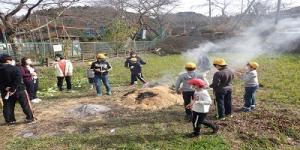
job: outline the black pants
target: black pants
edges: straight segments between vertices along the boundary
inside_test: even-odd
[[[35,89],[34,84],[33,80],[29,80],[28,82],[28,80],[24,80],[24,85],[25,83],[26,90],[28,93],[30,100],[33,100],[34,98],[34,87]]]
[[[230,90],[226,90],[218,92],[215,93],[217,105],[218,113],[218,117],[220,118],[224,118],[226,114],[227,115],[231,115],[232,111],[232,91]]]
[[[39,85],[39,79],[34,79],[33,82],[34,86],[33,95],[33,99],[36,99],[37,97],[37,93]]]
[[[70,90],[72,89],[71,76],[67,76],[63,77],[57,77],[57,85],[59,90],[62,91],[63,90],[62,85],[63,87],[63,82],[64,78],[65,78],[67,85],[67,89]]]
[[[10,96],[8,100],[4,99],[6,92],[1,92],[1,94],[4,106],[3,107],[3,115],[5,119],[6,123],[12,122],[17,120],[15,118],[14,108],[15,110],[15,105],[17,101],[19,102],[23,111],[26,116],[27,121],[28,120],[32,120],[34,119],[33,114],[32,108],[29,99],[29,97],[26,90],[22,90],[18,91],[11,96]]]
[[[195,135],[199,135],[200,134],[201,124],[202,124],[213,129],[217,128],[215,127],[217,126],[212,123],[206,120],[206,118],[207,114],[205,113],[200,113],[193,111],[192,120],[194,132]]]
[[[138,78],[142,83],[146,83],[146,82],[143,77],[142,74],[143,73],[135,73],[131,72],[131,83],[129,84],[133,85],[135,81],[137,81]]]
[[[192,100],[194,95],[194,91],[184,91],[182,92],[184,103],[185,111],[187,116],[191,116],[192,115],[192,111],[191,110],[186,108],[187,105],[191,103],[191,99]]]

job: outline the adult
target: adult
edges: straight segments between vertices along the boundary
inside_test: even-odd
[[[67,90],[70,91],[72,90],[72,85],[71,78],[73,74],[73,66],[70,60],[66,60],[61,54],[56,54],[55,57],[55,62],[56,60],[55,67],[57,79],[57,85],[59,90],[61,91],[65,90],[63,88],[63,81],[65,78],[67,86]]]
[[[13,60],[11,56],[4,54],[0,56],[0,85],[1,95],[3,102],[3,114],[5,121],[8,125],[12,125],[16,123],[15,115],[14,113],[15,105],[17,101],[19,102],[22,108],[22,109],[26,116],[26,120],[24,120],[28,123],[34,123],[35,121],[33,114],[32,108],[30,103],[28,95],[23,82],[21,72],[19,68],[13,65]]]
[[[230,69],[228,68],[226,63],[224,59],[222,58],[216,58],[215,60],[214,58],[213,64],[216,69],[218,69],[218,71],[214,74],[212,83],[209,87],[213,88],[216,99],[218,112],[218,117],[220,120],[224,120],[226,115],[232,117],[232,82],[234,78],[234,72]]]
[[[97,55],[97,61],[93,62],[91,66],[91,69],[93,69],[95,73],[94,82],[96,86],[97,97],[98,96],[102,96],[102,92],[101,88],[102,84],[103,83],[106,88],[106,93],[107,95],[111,95],[111,88],[109,83],[108,72],[112,70],[112,66],[111,65],[106,59],[107,57],[103,54],[101,53]]]
[[[20,65],[21,72],[23,79],[23,81],[26,87],[26,89],[29,95],[31,102],[36,103],[40,102],[41,101],[38,97],[37,99],[38,81],[39,83],[38,78],[36,71],[36,69],[32,66],[32,62],[30,58],[24,57],[21,60],[21,67]]]

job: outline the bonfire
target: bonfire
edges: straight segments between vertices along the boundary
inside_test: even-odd
[[[145,88],[137,89],[131,91],[123,95],[121,99],[121,104],[126,107],[133,109],[139,108],[140,109],[156,110],[169,107],[177,104],[181,104],[182,100],[181,96],[176,94],[169,86],[165,85],[156,85],[154,86],[149,86]]]

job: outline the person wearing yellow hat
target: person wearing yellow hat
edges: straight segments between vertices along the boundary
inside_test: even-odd
[[[247,66],[247,70],[241,77],[241,78],[244,82],[245,89],[244,100],[244,105],[242,109],[244,112],[248,112],[254,110],[256,105],[256,99],[255,94],[258,88],[259,88],[258,75],[256,70],[259,66],[260,65],[256,62],[248,62],[246,66]]]
[[[146,63],[146,62],[142,60],[142,58],[138,56],[136,51],[132,50],[130,52],[130,56],[126,58],[124,65],[124,67],[125,67],[129,69],[130,69],[131,63],[131,61],[132,63],[131,58],[135,58],[138,60],[136,62],[141,65],[145,65]],[[136,77],[135,83],[137,83],[137,79]],[[141,77],[143,77],[143,74],[141,74]]]
[[[106,93],[107,95],[111,95],[111,89],[109,81],[108,73],[112,70],[112,67],[110,63],[106,60],[107,58],[105,54],[101,53],[97,54],[97,61],[93,62],[91,65],[90,70],[91,68],[94,72],[94,81],[96,88],[97,96],[102,96],[102,88],[101,90],[102,83],[103,83],[106,89]]]
[[[187,121],[191,121],[192,117],[192,111],[186,107],[189,103],[190,104],[192,99],[194,95],[195,90],[188,84],[188,81],[194,79],[202,79],[203,81],[203,76],[195,71],[197,67],[195,63],[189,62],[187,63],[186,63],[184,67],[186,71],[178,76],[178,77],[175,84],[175,89],[178,94],[182,94],[184,102],[185,112],[186,115],[185,118]]]
[[[145,86],[147,84],[146,80],[143,78],[142,73],[142,65],[139,63],[137,58],[135,57],[134,57],[130,59],[129,67],[131,72],[131,80],[130,85],[134,85],[135,81],[137,81],[138,78]]]
[[[223,120],[225,119],[225,116],[229,116],[232,117],[232,82],[234,78],[234,72],[230,69],[227,66],[226,61],[222,58],[215,58],[213,62],[214,67],[219,70],[214,74],[212,83],[209,87],[213,88],[216,99],[217,107],[218,119]]]

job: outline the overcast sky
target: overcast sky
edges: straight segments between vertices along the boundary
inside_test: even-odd
[[[179,0],[178,6],[173,10],[173,12],[192,11],[200,13],[206,15],[208,15],[208,10],[207,1],[209,0]],[[226,13],[230,15],[233,15],[241,12],[241,4],[242,0],[224,0],[232,3],[229,5]],[[286,8],[297,7],[295,6],[300,6],[300,0],[282,0],[283,5],[282,7]],[[276,8],[276,6],[277,0],[257,0],[255,1],[260,1],[263,3],[268,2],[269,5],[275,8]],[[10,6],[4,5],[1,1],[0,4],[0,10],[3,11],[8,9],[9,8],[13,8]],[[221,13],[222,12],[218,9],[214,7],[213,8],[213,16],[220,15]],[[37,1],[38,0],[30,0],[27,2],[32,3],[33,3]],[[5,0],[8,1],[19,2],[19,0]],[[245,3],[244,9],[246,9],[246,2]],[[91,1],[89,0],[82,0],[85,1]],[[220,1],[224,1],[222,0],[217,0]],[[245,1],[247,1],[248,0],[243,0]]]

